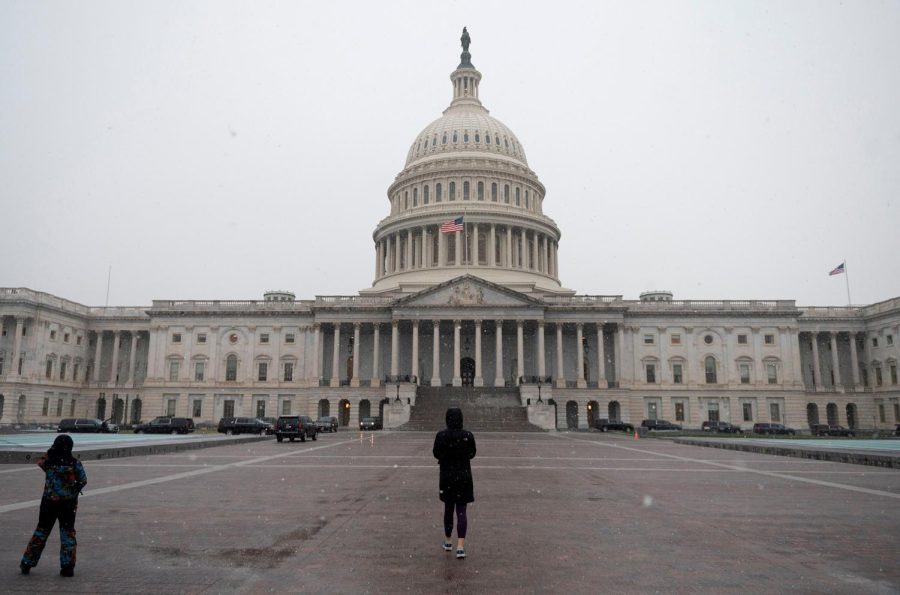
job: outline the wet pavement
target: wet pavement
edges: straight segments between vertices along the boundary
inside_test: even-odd
[[[18,560],[36,521],[43,476],[33,465],[0,465],[0,582],[5,592],[252,593],[280,592],[363,593],[697,592],[898,593],[900,584],[900,471],[682,445],[666,440],[633,440],[630,435],[582,433],[478,433],[478,456],[473,462],[476,502],[469,507],[468,559],[460,562],[440,549],[442,506],[437,499],[437,466],[430,454],[433,434],[407,432],[363,434],[344,432],[301,443],[254,442],[181,453],[85,462],[89,483],[77,511],[78,563],[73,580],[58,576],[58,532],[54,531],[40,565],[28,576],[18,575]]]

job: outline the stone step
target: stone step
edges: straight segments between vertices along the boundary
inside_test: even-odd
[[[416,403],[411,409],[409,422],[396,429],[414,431],[438,431],[445,428],[445,416],[447,408],[456,407],[462,409],[465,428],[471,431],[543,431],[528,422],[526,409],[521,404],[518,388],[470,387],[419,387],[417,390]]]

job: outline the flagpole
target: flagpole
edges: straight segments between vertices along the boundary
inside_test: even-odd
[[[848,299],[848,307],[852,305],[849,283],[849,274],[847,265],[845,259],[844,264],[844,270],[846,286]]]

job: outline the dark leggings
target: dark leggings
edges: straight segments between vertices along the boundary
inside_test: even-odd
[[[444,519],[444,527],[445,535],[448,539],[452,536],[453,528],[453,515],[455,506],[457,519],[457,537],[461,539],[465,539],[467,528],[466,503],[461,503],[445,502]]]
[[[56,501],[42,499],[40,507],[38,524],[21,560],[22,565],[32,567],[37,565],[52,529],[58,519],[59,524],[60,540],[60,567],[74,567],[76,560],[76,540],[74,527],[77,508],[77,499]]]

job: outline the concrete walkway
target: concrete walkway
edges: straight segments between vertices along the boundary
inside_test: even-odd
[[[409,432],[346,433],[321,436],[317,442],[278,444],[272,440],[180,453],[85,463],[89,481],[78,510],[78,564],[74,580],[58,576],[56,532],[31,576],[18,575],[17,563],[36,521],[43,476],[32,464],[0,467],[0,579],[4,592],[177,593],[654,593],[897,593],[900,589],[900,471],[682,445],[669,440],[633,440],[630,436],[584,433],[478,433],[474,469],[476,502],[469,509],[468,559],[461,562],[441,550],[441,505],[437,497],[437,466],[430,452],[434,434]]]

